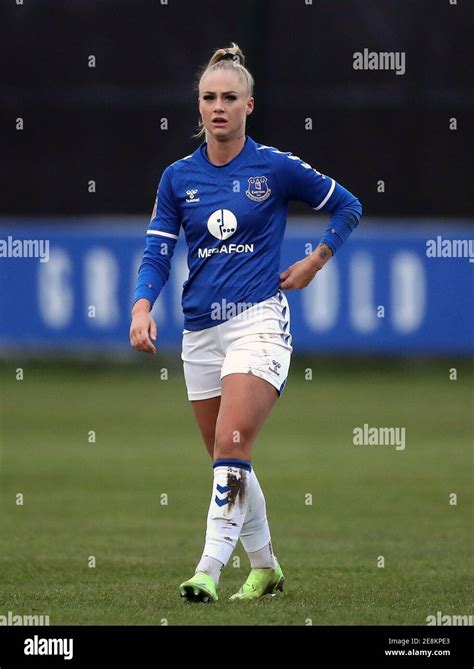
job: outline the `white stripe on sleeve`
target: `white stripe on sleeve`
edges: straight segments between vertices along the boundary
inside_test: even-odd
[[[149,230],[148,229],[147,234],[153,235],[157,235],[172,238],[177,240],[178,238],[178,236],[171,233],[164,232],[153,230]]]
[[[331,196],[335,188],[336,183],[334,179],[331,179],[332,183],[328,192],[326,196],[323,200],[318,206],[313,208],[315,210],[320,210],[327,202]]]

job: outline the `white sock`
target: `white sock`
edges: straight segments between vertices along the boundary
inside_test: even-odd
[[[209,574],[218,583],[220,571],[228,562],[237,543],[246,514],[248,505],[248,482],[250,463],[244,461],[232,459],[214,461],[214,480],[211,500],[207,520],[206,539],[202,557],[196,569]],[[221,566],[217,565],[217,561]]]
[[[200,561],[195,570],[195,573],[199,572],[203,572],[209,575],[214,581],[216,585],[218,585],[220,577],[221,572],[224,566],[224,564],[218,560],[206,555],[203,555]]]
[[[240,534],[240,539],[248,555],[252,568],[270,568],[274,569],[276,565],[276,560],[272,548],[270,531],[266,514],[266,507],[264,495],[257,478],[253,469],[248,476],[248,504],[246,516]]]
[[[248,554],[252,569],[262,568],[266,568],[275,569],[276,565],[276,559],[273,553],[271,542],[270,542],[261,549],[257,551]]]

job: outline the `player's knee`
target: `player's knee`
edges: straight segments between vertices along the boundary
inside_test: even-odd
[[[245,452],[250,448],[252,441],[252,430],[248,427],[242,425],[233,429],[220,430],[216,431],[214,449],[214,456],[220,459],[225,458],[241,458],[243,452]]]

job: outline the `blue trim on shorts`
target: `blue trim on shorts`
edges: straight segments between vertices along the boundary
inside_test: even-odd
[[[213,469],[219,466],[223,466],[236,467],[251,472],[251,466],[250,461],[245,461],[238,459],[223,459],[217,460],[213,463]]]

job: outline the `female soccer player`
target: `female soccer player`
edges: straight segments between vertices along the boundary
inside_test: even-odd
[[[253,81],[240,48],[233,42],[231,47],[217,50],[199,78],[200,134],[206,138],[195,152],[173,163],[163,173],[149,227],[132,310],[131,345],[139,351],[156,352],[157,327],[149,312],[169,276],[171,260],[181,226],[184,230],[188,251],[189,279],[184,283],[182,301],[184,320],[182,355],[187,391],[199,429],[213,461],[213,483],[204,550],[193,577],[179,585],[180,596],[191,601],[216,602],[220,574],[240,539],[250,559],[251,574],[231,600],[252,600],[283,589],[284,576],[273,552],[264,496],[251,464],[252,445],[285,385],[292,353],[289,306],[283,291],[305,288],[335,253],[359,222],[362,206],[351,193],[292,154],[256,142],[245,134],[246,118],[254,110]],[[290,200],[303,200],[314,209],[332,213],[329,223],[316,251],[279,273],[280,253]]]

